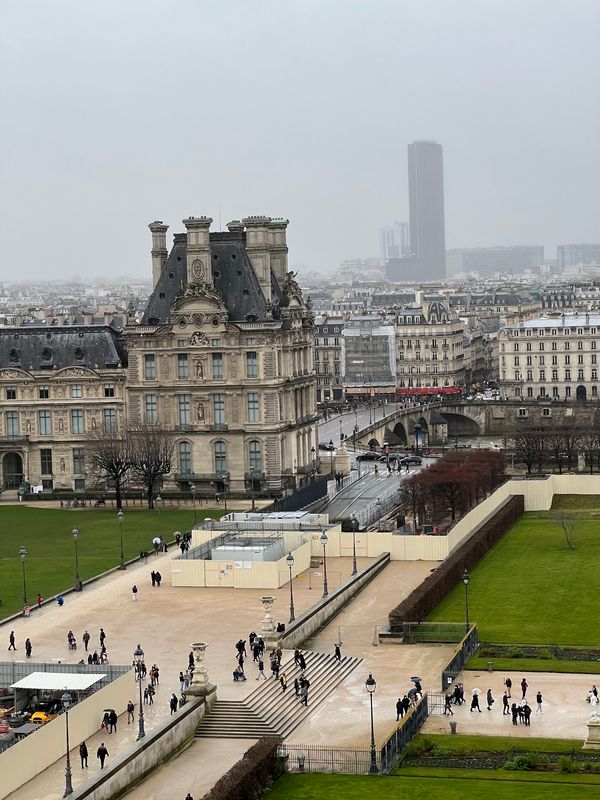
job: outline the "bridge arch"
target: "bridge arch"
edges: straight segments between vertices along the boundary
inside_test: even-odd
[[[371,438],[368,443],[370,449],[372,450],[380,448],[381,446],[377,439],[373,438]]]
[[[393,430],[393,432],[400,442],[401,444],[406,445],[408,442],[407,432],[405,427],[402,422],[397,422]]]
[[[423,415],[418,421],[418,422],[421,426],[422,430],[426,433],[429,433],[429,424]]]
[[[446,420],[448,436],[461,435],[471,435],[476,436],[481,435],[481,430],[479,424],[471,418],[465,415],[441,410],[441,415]]]

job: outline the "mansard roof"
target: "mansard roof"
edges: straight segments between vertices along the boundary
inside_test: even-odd
[[[246,234],[241,231],[210,233],[210,241],[214,287],[222,296],[231,321],[240,322],[265,319],[269,305],[263,293],[245,248]],[[141,324],[165,324],[170,322],[171,308],[176,294],[186,286],[186,234],[175,234],[173,245],[156,286],[150,298]],[[271,272],[271,285],[273,316],[277,318],[277,309],[282,293],[275,276]]]
[[[127,357],[122,338],[116,330],[106,325],[81,326],[58,327],[30,326],[0,328],[0,368],[16,368],[28,371],[48,370],[49,372],[68,367],[78,366],[93,369],[109,369],[127,365]]]

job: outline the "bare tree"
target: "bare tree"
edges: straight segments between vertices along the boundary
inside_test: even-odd
[[[575,514],[571,514],[564,511],[551,512],[551,517],[554,523],[563,531],[567,545],[568,550],[570,551],[574,550],[574,543],[575,535],[579,527],[580,521],[580,517]]]
[[[125,486],[133,464],[133,454],[131,440],[127,433],[104,427],[89,432],[86,437],[86,453],[88,460],[90,474],[95,482],[114,487],[117,508],[122,510],[122,491]]]
[[[538,429],[529,426],[514,435],[514,451],[516,461],[525,465],[527,469],[528,474],[531,474],[533,466],[540,461],[540,433]]]
[[[161,479],[171,471],[173,465],[174,451],[174,436],[172,432],[161,427],[160,423],[150,423],[144,422],[134,424],[130,427],[129,434],[131,441],[133,458],[132,473],[136,480],[145,487],[148,497],[148,508],[153,510],[156,490]]]

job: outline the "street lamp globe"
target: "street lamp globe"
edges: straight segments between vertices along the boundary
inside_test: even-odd
[[[369,694],[374,694],[376,687],[376,682],[371,673],[370,672],[365,684],[365,688]]]
[[[73,528],[72,532],[72,536],[75,541],[78,539],[79,533],[79,529],[75,528]]]
[[[67,710],[70,706],[72,698],[68,691],[65,691],[61,698],[61,702],[64,709]]]
[[[139,642],[133,654],[134,658],[134,662],[138,665],[142,663],[144,659],[144,652],[141,648],[141,644],[140,646]]]
[[[334,443],[332,439],[330,439],[328,445],[329,443],[329,449],[332,450],[334,449]]]
[[[293,566],[294,562],[294,557],[290,551],[287,556],[286,559],[287,564],[290,569]]]
[[[328,541],[328,537],[326,532],[327,531],[323,530],[321,536],[320,535],[320,540],[323,546],[325,546],[326,545]]]
[[[121,523],[124,517],[124,514],[122,510],[120,510],[117,515],[119,523],[120,521]]]
[[[470,580],[470,576],[467,570],[465,569],[463,573],[462,580],[466,587],[468,585]]]
[[[155,501],[158,505],[159,504],[162,502],[162,498],[159,493],[159,495],[156,496]]]
[[[23,546],[19,549],[19,555],[22,561],[24,561],[28,554],[28,553],[27,549]]]

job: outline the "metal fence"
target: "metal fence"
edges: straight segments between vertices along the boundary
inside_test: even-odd
[[[447,691],[462,670],[465,664],[477,649],[479,643],[477,626],[473,625],[469,630],[455,650],[453,656],[444,669],[442,673],[442,684],[441,688],[443,692]]]
[[[282,511],[297,511],[302,509],[314,502],[327,496],[327,488],[328,480],[327,476],[319,476],[309,483],[290,494],[276,500],[268,507],[261,509],[263,513]]]
[[[18,681],[26,677],[33,672],[102,674],[106,675],[93,688],[94,692],[105,686],[130,670],[130,666],[110,664],[96,665],[50,662],[26,662],[13,661],[9,662],[0,662],[0,687],[7,688]]]
[[[362,747],[333,748],[319,745],[291,745],[280,745],[279,754],[284,760],[286,771],[297,773],[303,772],[349,774],[370,774],[372,765],[370,748]],[[428,696],[424,695],[415,708],[411,709],[381,748],[376,748],[376,761],[378,774],[386,774],[396,765],[403,750],[419,731],[428,715]]]
[[[394,626],[393,633],[401,637],[403,644],[428,643],[459,643],[465,635],[465,623],[425,622],[406,622],[398,626]]]

